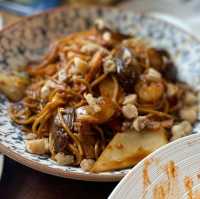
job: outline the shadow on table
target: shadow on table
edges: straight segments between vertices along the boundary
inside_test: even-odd
[[[7,158],[5,160],[5,165],[3,173],[2,180],[0,183],[0,198],[4,199],[8,198],[9,199],[62,199],[66,198],[73,199],[100,199],[107,198],[117,183],[104,183],[86,182],[80,181],[70,180],[49,175],[38,172],[13,161]]]

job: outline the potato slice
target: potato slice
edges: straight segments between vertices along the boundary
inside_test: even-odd
[[[163,145],[167,144],[168,142],[165,130],[163,129],[159,129],[161,130],[153,131],[145,130],[141,132],[137,132],[133,130],[121,133],[117,133],[108,145],[96,162],[91,170],[93,172],[99,172],[108,171],[112,170],[125,168],[133,166],[146,156],[155,150]]]

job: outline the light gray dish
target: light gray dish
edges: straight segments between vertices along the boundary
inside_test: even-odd
[[[151,154],[144,159],[133,168],[131,170],[120,182],[115,188],[111,194],[108,199],[145,199],[190,199],[200,199],[200,182],[199,175],[200,153],[200,134],[194,134],[189,136],[179,139],[173,142],[162,147]],[[148,175],[148,183],[145,184],[145,180]],[[147,175],[144,178],[144,172]]]

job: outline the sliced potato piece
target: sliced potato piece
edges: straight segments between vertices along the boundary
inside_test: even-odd
[[[137,163],[146,156],[155,150],[163,145],[167,144],[168,142],[165,130],[164,129],[160,129],[156,131],[153,131],[145,130],[141,132],[137,132],[133,130],[121,133],[117,133],[108,145],[96,162],[91,170],[93,172],[100,172],[113,170],[118,169],[126,168],[134,165]]]

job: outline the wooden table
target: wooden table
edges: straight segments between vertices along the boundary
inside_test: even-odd
[[[5,162],[2,180],[0,183],[0,198],[3,199],[102,199],[107,198],[117,183],[101,183],[89,182],[70,180],[49,175],[38,172],[22,165],[7,158],[5,158]]]

